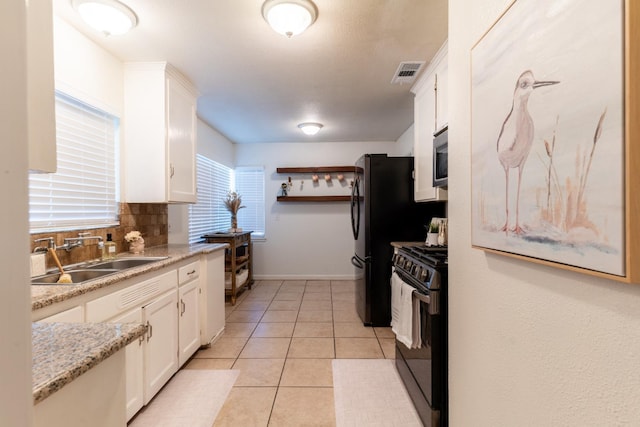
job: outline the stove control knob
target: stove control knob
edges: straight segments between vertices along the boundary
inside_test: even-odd
[[[426,281],[429,277],[429,271],[426,269],[422,269],[421,273],[420,271],[420,275],[419,279],[422,281]]]
[[[418,272],[420,268],[418,265],[414,264],[415,265],[412,265],[410,273],[412,276],[417,277],[418,273]]]

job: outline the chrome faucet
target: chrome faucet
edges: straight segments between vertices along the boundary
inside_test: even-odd
[[[68,252],[75,247],[84,246],[84,241],[91,239],[98,239],[98,247],[102,248],[104,245],[102,236],[93,236],[88,232],[83,233],[79,233],[78,237],[70,238],[65,238],[62,246],[56,247],[59,249],[64,249]]]
[[[56,249],[56,246],[55,241],[53,237],[48,237],[44,238],[35,239],[33,243],[47,242],[47,246],[38,246],[34,248],[33,253],[43,252],[47,252],[49,248],[50,249]]]

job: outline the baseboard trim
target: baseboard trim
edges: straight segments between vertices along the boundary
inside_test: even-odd
[[[255,275],[255,273],[253,277],[255,281],[264,280],[355,280],[355,275]]]

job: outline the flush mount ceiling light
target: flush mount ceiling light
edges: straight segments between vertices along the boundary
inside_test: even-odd
[[[275,31],[288,37],[291,37],[301,33],[315,21],[317,16],[317,10],[315,4],[309,0],[267,0],[263,5],[262,10],[262,14],[264,18]]]
[[[323,125],[319,123],[309,122],[305,122],[307,123],[302,123],[297,126],[302,130],[303,134],[310,135],[314,135],[318,133],[323,126]]]
[[[116,0],[71,0],[71,4],[78,12],[84,21],[93,28],[107,35],[120,35],[125,33],[137,25],[138,19],[135,13],[126,5]]]

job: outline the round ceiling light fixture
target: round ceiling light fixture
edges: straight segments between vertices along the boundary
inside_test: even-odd
[[[313,122],[307,122],[303,123],[299,123],[298,128],[300,128],[304,134],[312,136],[313,135],[317,134],[323,126],[322,124]]]
[[[124,34],[137,25],[138,19],[133,10],[126,5],[116,0],[71,0],[72,7],[76,9],[84,21],[93,28],[107,35],[120,35]]]
[[[315,22],[317,15],[317,9],[314,3],[309,0],[266,0],[263,5],[262,10],[262,14],[264,18],[275,31],[290,38],[303,32],[308,27]]]

